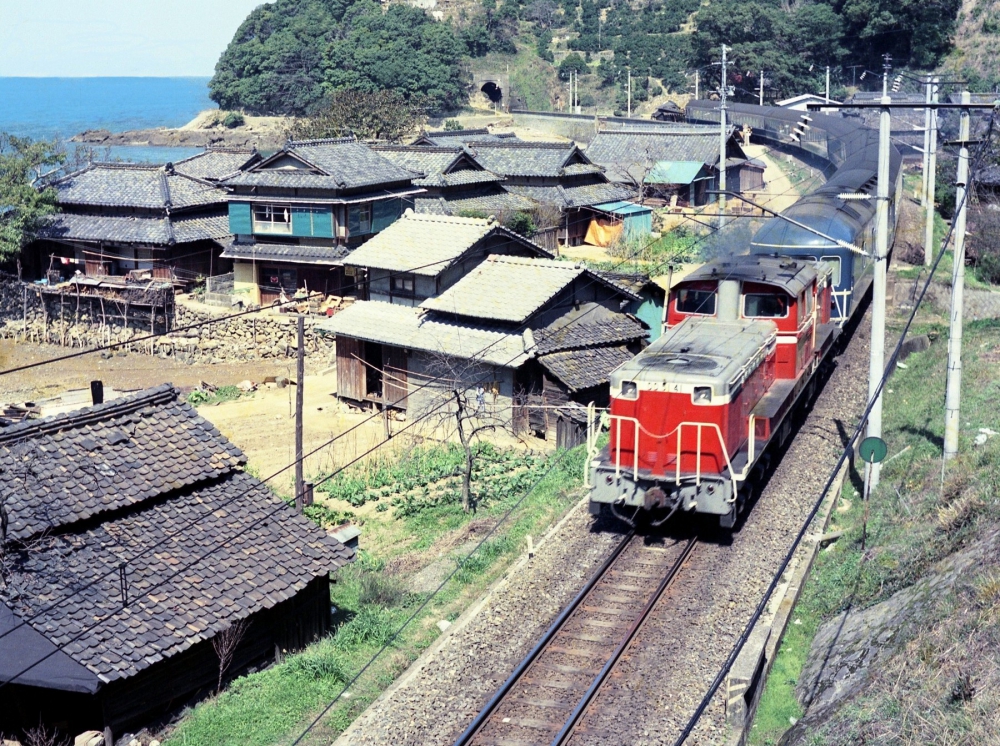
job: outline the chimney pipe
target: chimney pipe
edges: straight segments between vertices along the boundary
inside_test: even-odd
[[[90,386],[93,406],[94,405],[104,404],[104,395],[103,382],[99,380],[91,381]]]

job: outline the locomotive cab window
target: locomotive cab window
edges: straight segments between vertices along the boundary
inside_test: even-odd
[[[623,381],[621,384],[621,397],[628,399],[637,399],[638,395],[638,391],[637,384],[633,381]]]
[[[769,294],[746,294],[744,298],[744,318],[782,318],[788,316],[788,302],[785,296]]]
[[[678,293],[676,303],[676,310],[680,313],[686,314],[713,315],[716,313],[716,296],[714,291],[699,290],[691,289],[681,289]]]
[[[707,386],[703,387],[699,386],[700,387],[695,387],[692,396],[692,401],[696,404],[710,404],[712,399],[712,388]]]
[[[833,268],[832,285],[835,287],[839,286],[841,282],[841,270],[842,262],[840,257],[836,256],[823,256],[820,260],[828,264]]]

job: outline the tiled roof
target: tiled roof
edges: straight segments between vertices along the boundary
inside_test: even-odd
[[[372,147],[376,152],[416,175],[413,184],[425,187],[444,187],[501,181],[502,177],[485,170],[462,148],[448,147],[376,145]]]
[[[421,303],[421,308],[467,317],[504,322],[523,322],[577,278],[590,272],[584,266],[557,260],[535,259],[493,255],[437,297],[427,299]]]
[[[474,358],[484,363],[506,367],[517,367],[530,357],[525,350],[525,340],[523,336],[475,325],[449,322],[415,308],[374,301],[362,301],[352,305],[317,326],[325,332],[373,342],[462,358]]]
[[[576,392],[596,386],[608,383],[611,371],[635,356],[624,346],[611,346],[609,347],[596,347],[559,352],[544,355],[538,358],[539,363],[572,392]]]
[[[289,263],[339,266],[351,252],[350,248],[343,246],[323,246],[271,243],[231,243],[222,254],[220,258],[250,260],[260,262],[268,261]]]
[[[247,186],[270,186],[290,188],[315,188],[341,190],[349,190],[384,184],[410,183],[413,177],[412,173],[352,138],[335,138],[335,139],[288,142],[285,148],[245,172],[223,180],[226,185]],[[269,164],[290,155],[304,163],[302,168],[269,168]]]
[[[6,495],[9,538],[23,539],[127,506],[224,474],[245,462],[245,456],[190,406],[179,401],[175,389],[163,385],[134,397],[123,397],[95,409],[91,419],[83,411],[19,424],[0,430],[0,487]]]
[[[515,176],[541,176],[553,178],[563,175],[568,162],[580,152],[574,143],[550,142],[497,142],[471,141],[467,146],[479,162],[488,170],[506,177]],[[578,164],[569,164],[571,168]]]
[[[261,156],[255,148],[248,148],[209,146],[204,152],[179,161],[174,162],[175,170],[179,173],[205,180],[217,181],[261,160]]]
[[[172,245],[206,239],[220,240],[230,236],[227,216],[165,217],[161,218],[88,215],[61,213],[48,218],[38,234],[43,237],[85,241],[102,241],[110,243],[132,243],[158,245]]]
[[[519,211],[526,211],[536,207],[537,203],[530,199],[507,191],[497,184],[470,190],[463,190],[454,194],[445,194],[430,196],[418,196],[414,198],[414,210],[418,213],[445,214],[459,214],[472,211],[488,215],[497,215]]]
[[[588,206],[629,199],[634,196],[633,191],[628,187],[602,182],[578,184],[568,181],[568,185],[546,186],[531,186],[511,184],[504,186],[510,192],[541,203],[563,207],[575,207]]]
[[[586,152],[589,159],[605,168],[609,178],[616,182],[636,183],[644,179],[649,170],[659,161],[698,161],[715,167],[719,160],[719,130],[707,125],[703,127],[687,124],[678,125],[676,129],[665,129],[661,123],[657,128],[639,131],[603,131],[597,134],[588,147]]]
[[[20,424],[0,432],[4,492],[15,497],[12,525],[16,538],[36,534],[32,547],[0,592],[0,600],[55,645],[106,683],[130,676],[229,627],[232,622],[278,604],[350,559],[352,552],[276,498],[262,483],[239,470],[244,457],[168,385],[69,414]],[[125,605],[119,569],[123,567],[129,602]],[[38,530],[58,526],[58,534],[37,536]],[[56,601],[75,592],[69,603]]]
[[[645,289],[651,286],[660,290],[665,296],[665,291],[653,281],[648,275],[636,273],[625,273],[602,270],[591,270],[603,279],[638,296]]]
[[[209,182],[180,173],[170,173],[161,166],[94,163],[83,169],[53,182],[52,186],[56,189],[59,203],[116,207],[135,207],[151,209],[179,209],[225,202],[225,193]]]
[[[468,129],[456,131],[433,131],[423,134],[414,141],[414,145],[423,144],[445,146],[460,146],[474,140],[480,142],[516,142],[520,141],[514,133],[503,133],[491,134],[488,129]]]
[[[458,217],[430,214],[417,214],[408,210],[402,217],[380,233],[355,250],[344,263],[349,265],[404,272],[435,277],[490,235],[499,234],[533,251],[539,256],[549,256],[549,252],[525,238],[488,219]]]
[[[565,350],[625,343],[644,339],[648,336],[648,332],[641,323],[624,314],[616,314],[611,317],[594,321],[584,318],[572,319],[560,326],[533,330],[536,346],[534,352],[539,355]]]

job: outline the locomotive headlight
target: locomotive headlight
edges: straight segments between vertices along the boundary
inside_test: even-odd
[[[711,402],[712,398],[712,392],[711,387],[694,387],[693,400],[696,403],[706,404]]]

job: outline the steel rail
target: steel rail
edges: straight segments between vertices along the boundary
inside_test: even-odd
[[[697,537],[692,537],[680,555],[675,561],[640,614],[634,621],[626,634],[570,715],[563,727],[552,741],[550,746],[565,746],[583,715],[589,707],[613,670],[645,622],[665,591],[669,587],[697,544]]]
[[[605,575],[619,557],[635,538],[635,530],[631,529],[619,544],[587,582],[576,596],[560,613],[538,642],[513,671],[510,676],[481,710],[473,721],[455,742],[453,746],[467,746],[489,720],[495,710],[508,694],[524,673],[546,648],[568,619]]]

